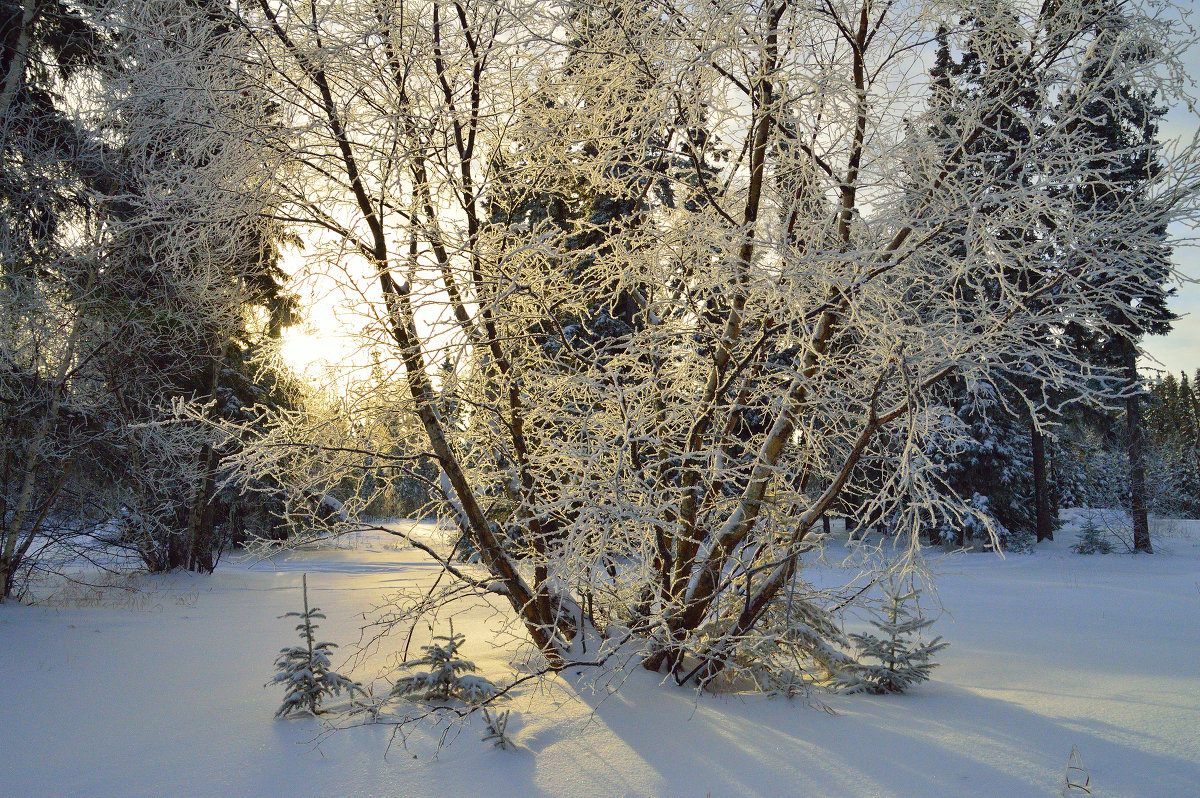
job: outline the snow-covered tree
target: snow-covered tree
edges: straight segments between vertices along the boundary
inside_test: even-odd
[[[79,124],[61,90],[67,81],[84,80],[108,60],[113,43],[105,30],[73,4],[56,2],[5,3],[0,9],[0,213],[0,602],[20,591],[31,569],[48,565],[41,561],[60,540],[82,541],[98,519],[92,505],[96,487],[109,481],[114,441],[104,418],[111,403],[96,395],[94,358],[108,346],[108,337],[93,330],[90,322],[97,298],[97,264],[89,248],[97,226],[89,223],[88,187],[108,178],[91,132]]]
[[[454,632],[452,624],[448,635],[434,635],[431,643],[421,647],[424,653],[421,657],[403,662],[401,666],[409,669],[427,665],[431,670],[414,673],[397,679],[388,697],[401,697],[423,702],[442,702],[455,701],[467,704],[480,704],[498,695],[498,688],[490,680],[475,674],[476,667],[473,662],[460,658],[459,650],[465,642],[465,635]]]
[[[1132,208],[1172,202],[1171,197],[1159,195],[1154,188],[1159,174],[1168,168],[1158,137],[1158,122],[1167,111],[1157,90],[1124,78],[1131,65],[1144,60],[1153,61],[1159,44],[1129,37],[1125,4],[1111,0],[1097,0],[1089,6],[1096,38],[1081,66],[1081,81],[1103,85],[1097,94],[1065,92],[1058,115],[1094,152],[1086,174],[1068,188],[1076,200],[1076,217],[1135,213]],[[1147,467],[1142,414],[1144,387],[1138,372],[1138,343],[1145,334],[1167,334],[1175,317],[1167,305],[1172,266],[1166,218],[1150,220],[1151,225],[1135,247],[1120,237],[1093,236],[1068,257],[1090,259],[1095,265],[1095,280],[1106,280],[1108,274],[1138,272],[1142,279],[1121,289],[1100,318],[1075,320],[1066,327],[1073,343],[1085,356],[1120,372],[1116,379],[1123,400],[1126,452],[1129,471],[1127,496],[1135,550],[1152,552],[1148,523]]]
[[[1146,453],[1150,507],[1156,513],[1186,518],[1200,517],[1200,397],[1196,395],[1195,385],[1184,372],[1178,379],[1171,374],[1152,385],[1145,402]]]
[[[928,136],[926,58],[938,26],[959,46],[965,3],[834,0],[816,5],[774,0],[681,6],[649,0],[597,4],[611,23],[591,42],[596,68],[565,69],[584,23],[566,7],[506,0],[358,5],[322,0],[304,7],[259,0],[238,9],[279,112],[281,151],[294,155],[279,180],[290,220],[324,232],[307,252],[312,267],[338,270],[372,306],[362,332],[402,372],[403,392],[391,397],[395,411],[418,419],[437,464],[445,516],[477,549],[485,574],[461,569],[435,550],[457,587],[499,593],[551,667],[562,667],[593,642],[638,651],[646,667],[702,684],[786,639],[787,612],[770,611],[796,582],[815,527],[867,462],[887,461],[859,502],[903,534],[916,534],[933,516],[965,511],[928,455],[931,438],[965,435],[966,425],[949,425],[938,388],[948,380],[1011,386],[1014,403],[1037,411],[1053,391],[1111,401],[1111,368],[1058,345],[1068,320],[1100,324],[1134,291],[1153,277],[1145,261],[1058,257],[1116,239],[1132,249],[1158,246],[1160,224],[1193,215],[1200,158],[1186,145],[1127,202],[1081,215],[1072,186],[1113,177],[1095,163],[1112,159],[1111,143],[1063,117],[1058,100],[1070,91],[1081,108],[1116,103],[1115,84],[1173,97],[1180,35],[1158,4],[1128,5],[1118,39],[1147,57],[1114,61],[1109,70],[1084,70],[1098,37],[1092,0],[1016,5],[977,24],[1020,41],[1017,65],[967,97],[936,138]],[[623,198],[634,185],[650,195],[664,180],[674,193],[629,224],[573,212],[562,220],[488,214],[488,203],[519,185],[529,197],[560,195],[568,185]],[[976,145],[1018,101],[1033,135],[1012,140],[1008,170],[1037,164],[1037,179],[990,180]],[[603,358],[564,321],[585,317],[609,286],[629,300],[633,321]],[[280,468],[306,446],[284,447],[289,419],[246,459],[245,478]],[[442,413],[437,367],[454,363],[462,423]],[[550,160],[509,158],[515,130],[531,130]],[[583,260],[567,246],[604,232]],[[661,167],[677,159],[693,164],[688,178]],[[624,125],[630,97],[637,99],[636,124]],[[545,107],[545,97],[588,100]]]
[[[114,64],[104,72],[98,107],[87,120],[121,145],[110,156],[118,183],[95,199],[106,225],[99,244],[105,264],[101,286],[106,321],[117,318],[136,331],[123,346],[107,349],[101,362],[124,425],[182,422],[168,409],[174,401],[189,403],[199,414],[253,420],[255,405],[288,406],[287,378],[259,356],[291,319],[294,299],[283,290],[278,248],[284,229],[273,219],[274,191],[270,178],[278,163],[266,151],[271,139],[271,108],[243,59],[247,42],[228,9],[208,0],[125,0],[99,3],[92,12],[119,35]],[[224,453],[201,428],[176,440],[194,443],[189,467],[168,471],[165,479],[133,471],[125,516],[128,540],[151,570],[187,569],[211,573],[225,546],[237,512],[261,493],[261,485],[235,495],[218,493],[219,458],[237,447],[230,440]],[[152,471],[155,453],[148,451],[129,458]],[[129,435],[132,451],[145,437]]]
[[[899,693],[929,679],[934,666],[933,655],[950,645],[937,637],[927,641],[921,639],[920,633],[935,622],[923,616],[919,604],[919,592],[911,577],[905,580],[890,575],[884,585],[882,605],[871,613],[875,616],[869,621],[876,631],[849,635],[858,648],[859,661],[842,667],[832,681],[836,689],[849,693],[867,692],[876,694]]]
[[[1030,498],[1034,493],[1032,476],[1028,419],[1019,418],[1002,400],[997,387],[990,384],[967,385],[951,383],[947,398],[956,404],[951,415],[965,426],[966,435],[947,434],[944,441],[937,437],[931,440],[932,458],[942,466],[947,486],[967,501],[971,512],[946,516],[937,521],[935,538],[944,545],[961,548],[971,541],[989,549],[996,543],[1005,548],[1021,548],[1033,540],[1035,513]]]
[[[507,735],[507,726],[510,715],[510,710],[505,710],[493,713],[485,707],[482,710],[486,732],[482,739],[483,742],[491,742],[494,747],[503,750],[513,747],[513,741]]]
[[[1041,178],[1029,157],[1046,117],[1039,111],[1046,88],[1030,73],[1036,36],[1020,24],[1018,10],[1007,0],[987,0],[963,15],[951,34],[948,28],[939,29],[932,76],[930,143],[949,153],[960,144],[954,131],[961,125],[960,113],[970,113],[980,96],[993,93],[1001,86],[1014,86],[1011,103],[996,112],[988,129],[969,144],[964,155],[962,170],[974,172],[975,179],[989,187],[969,216],[958,221],[964,227],[983,224],[1000,242],[1033,241],[1047,234],[1044,220],[1025,220],[1019,224],[1006,224],[1003,211],[1005,198],[1027,190]],[[945,386],[946,398],[971,435],[962,448],[949,453],[934,449],[933,456],[947,459],[951,485],[977,512],[958,529],[942,529],[944,541],[961,546],[967,538],[1017,538],[1036,532],[1037,540],[1052,536],[1053,520],[1049,503],[1044,440],[1036,415],[1047,413],[1045,398],[1036,396],[1041,380],[1020,374],[1019,363],[1009,363],[985,384],[950,378]],[[965,267],[980,272],[960,281],[960,291],[996,294],[1009,284],[1035,291],[1045,280],[1047,264],[1033,260],[1009,262],[1002,267],[1008,273],[998,280],[991,277],[998,265],[983,259]],[[1053,304],[1052,290],[1037,301]],[[948,253],[962,263],[964,251]]]
[[[1094,517],[1089,515],[1085,520],[1084,525],[1075,544],[1071,547],[1076,553],[1088,555],[1099,553],[1111,553],[1114,547],[1112,542],[1098,526]]]
[[[325,698],[339,695],[344,689],[351,698],[355,692],[365,693],[360,684],[334,671],[330,662],[331,653],[336,644],[318,641],[314,632],[319,626],[313,621],[327,617],[316,607],[310,607],[307,594],[307,574],[302,576],[302,588],[304,607],[303,612],[288,612],[280,618],[299,618],[296,628],[303,644],[282,649],[275,662],[276,674],[268,685],[281,684],[285,687],[285,697],[274,717],[282,717],[298,711],[305,711],[316,715]]]
[[[132,0],[112,3],[9,3],[3,8],[1,105],[0,254],[0,518],[0,593],[7,597],[38,555],[91,541],[124,545],[150,568],[212,570],[232,523],[229,495],[216,496],[216,439],[202,424],[181,425],[171,405],[176,401],[248,419],[248,406],[280,397],[284,381],[251,364],[256,348],[285,322],[290,306],[271,244],[280,229],[268,214],[271,160],[263,151],[266,110],[244,76],[236,32],[212,4]],[[236,142],[227,120],[236,118],[240,127]]]

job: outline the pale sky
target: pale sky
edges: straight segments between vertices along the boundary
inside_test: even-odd
[[[1150,357],[1143,360],[1144,369],[1160,369],[1177,374],[1183,370],[1193,376],[1200,367],[1200,283],[1190,281],[1200,281],[1200,241],[1196,244],[1175,246],[1173,255],[1176,268],[1189,280],[1176,285],[1176,293],[1171,302],[1171,309],[1180,316],[1169,335],[1144,339],[1143,346]],[[344,337],[348,323],[323,317],[335,315],[327,304],[331,298],[327,292],[309,311],[311,324],[309,330],[295,329],[285,335],[285,358],[302,370],[310,368],[320,371],[332,364],[345,364],[355,346]],[[1161,126],[1160,135],[1163,140],[1175,138],[1189,141],[1200,132],[1200,114],[1181,105],[1171,110]],[[1200,79],[1200,46],[1193,46],[1185,57],[1187,72],[1193,84],[1187,91],[1200,96],[1200,88],[1195,85]],[[1172,237],[1179,241],[1200,240],[1200,230],[1176,224],[1171,230]],[[1193,22],[1200,22],[1200,14],[1193,13]]]
[[[1170,308],[1181,317],[1175,323],[1173,331],[1167,336],[1147,338],[1143,344],[1148,353],[1161,362],[1161,366],[1147,362],[1145,366],[1160,368],[1178,374],[1181,370],[1193,375],[1200,366],[1200,284],[1185,283],[1178,286]],[[1181,137],[1188,141],[1200,131],[1200,117],[1183,107],[1176,107],[1170,112],[1162,127],[1162,138]],[[1189,278],[1200,279],[1200,246],[1176,246],[1174,253],[1176,267]],[[1193,82],[1200,79],[1200,46],[1193,46],[1186,58],[1187,73]],[[1173,236],[1180,239],[1193,239],[1199,232],[1178,224],[1170,230]],[[1195,86],[1189,89],[1195,94]]]

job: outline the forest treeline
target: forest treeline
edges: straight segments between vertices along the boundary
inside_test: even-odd
[[[238,447],[218,446],[199,420],[184,421],[172,405],[184,400],[213,418],[251,418],[263,408],[295,407],[298,385],[262,354],[296,316],[296,298],[286,291],[278,254],[289,235],[256,206],[252,187],[235,185],[226,141],[215,141],[205,124],[237,110],[238,102],[201,98],[186,110],[163,87],[186,86],[204,72],[235,88],[239,69],[221,42],[229,23],[215,18],[195,24],[186,35],[139,37],[115,25],[112,8],[61,2],[5,2],[0,9],[0,121],[0,429],[0,582],[3,598],[67,561],[211,572],[228,545],[278,527],[271,485],[241,495],[219,489],[220,461]],[[172,63],[171,49],[195,54],[191,67]]]

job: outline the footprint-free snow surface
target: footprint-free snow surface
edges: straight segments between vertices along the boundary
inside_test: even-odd
[[[293,620],[278,617],[300,607],[300,574],[307,573],[311,601],[327,615],[318,637],[340,644],[333,666],[385,694],[406,639],[399,630],[367,649],[377,611],[399,587],[430,585],[438,573],[423,554],[388,536],[364,534],[332,546],[281,554],[263,562],[224,562],[213,576],[175,575],[134,580],[140,592],[74,588],[39,606],[0,605],[0,795],[6,796],[672,796],[1042,796],[1062,794],[1069,757],[1076,751],[1072,779],[1098,796],[1200,796],[1200,522],[1157,522],[1154,556],[1122,554],[1083,556],[1069,552],[1076,523],[1031,555],[966,553],[931,557],[941,609],[933,631],[950,642],[931,681],[900,697],[829,696],[830,714],[797,701],[751,695],[696,696],[638,669],[602,676],[568,673],[550,682],[528,683],[509,704],[515,750],[501,751],[481,742],[481,718],[464,727],[418,726],[402,737],[385,724],[330,731],[324,718],[272,719],[283,693],[267,683],[277,651],[294,643]],[[463,654],[498,684],[514,678],[520,642],[504,633],[505,613],[477,603],[454,616],[454,629],[468,635]],[[806,575],[828,583],[839,576],[837,565],[808,568]],[[426,524],[415,531],[434,539],[440,533]]]

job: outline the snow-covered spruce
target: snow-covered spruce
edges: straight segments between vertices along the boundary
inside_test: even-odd
[[[302,577],[304,612],[287,612],[280,618],[295,617],[301,620],[296,627],[304,644],[282,649],[275,662],[277,673],[268,685],[283,683],[287,689],[284,700],[274,717],[282,717],[296,711],[307,711],[315,716],[325,697],[338,695],[344,689],[350,697],[356,692],[366,694],[361,685],[333,671],[329,659],[331,649],[336,648],[336,644],[316,641],[314,620],[326,618],[317,607],[309,607],[307,595],[307,574]]]
[[[482,742],[491,742],[493,747],[503,750],[507,750],[514,747],[514,743],[507,735],[507,726],[510,715],[510,710],[505,710],[501,712],[492,713],[485,707],[481,709],[485,723],[486,733],[482,738]]]
[[[1107,554],[1112,552],[1114,548],[1112,543],[1097,526],[1095,518],[1089,514],[1075,544],[1071,546],[1071,550],[1079,554],[1089,555],[1099,553]]]
[[[934,619],[924,619],[918,603],[919,591],[910,579],[906,581],[890,577],[885,585],[883,607],[875,612],[871,623],[880,633],[853,634],[849,636],[859,649],[859,662],[842,667],[831,685],[842,692],[882,694],[903,692],[915,685],[930,678],[930,673],[936,665],[932,660],[933,655],[950,645],[937,636],[927,643],[920,639],[920,632],[932,624]]]
[[[466,641],[462,633],[455,633],[451,624],[450,635],[435,635],[429,645],[423,646],[424,656],[402,663],[403,667],[429,666],[433,670],[411,674],[401,678],[394,684],[389,697],[402,697],[417,701],[434,702],[459,701],[466,704],[480,704],[497,696],[499,692],[495,684],[484,677],[475,675],[476,666],[472,662],[459,658],[458,651]]]

